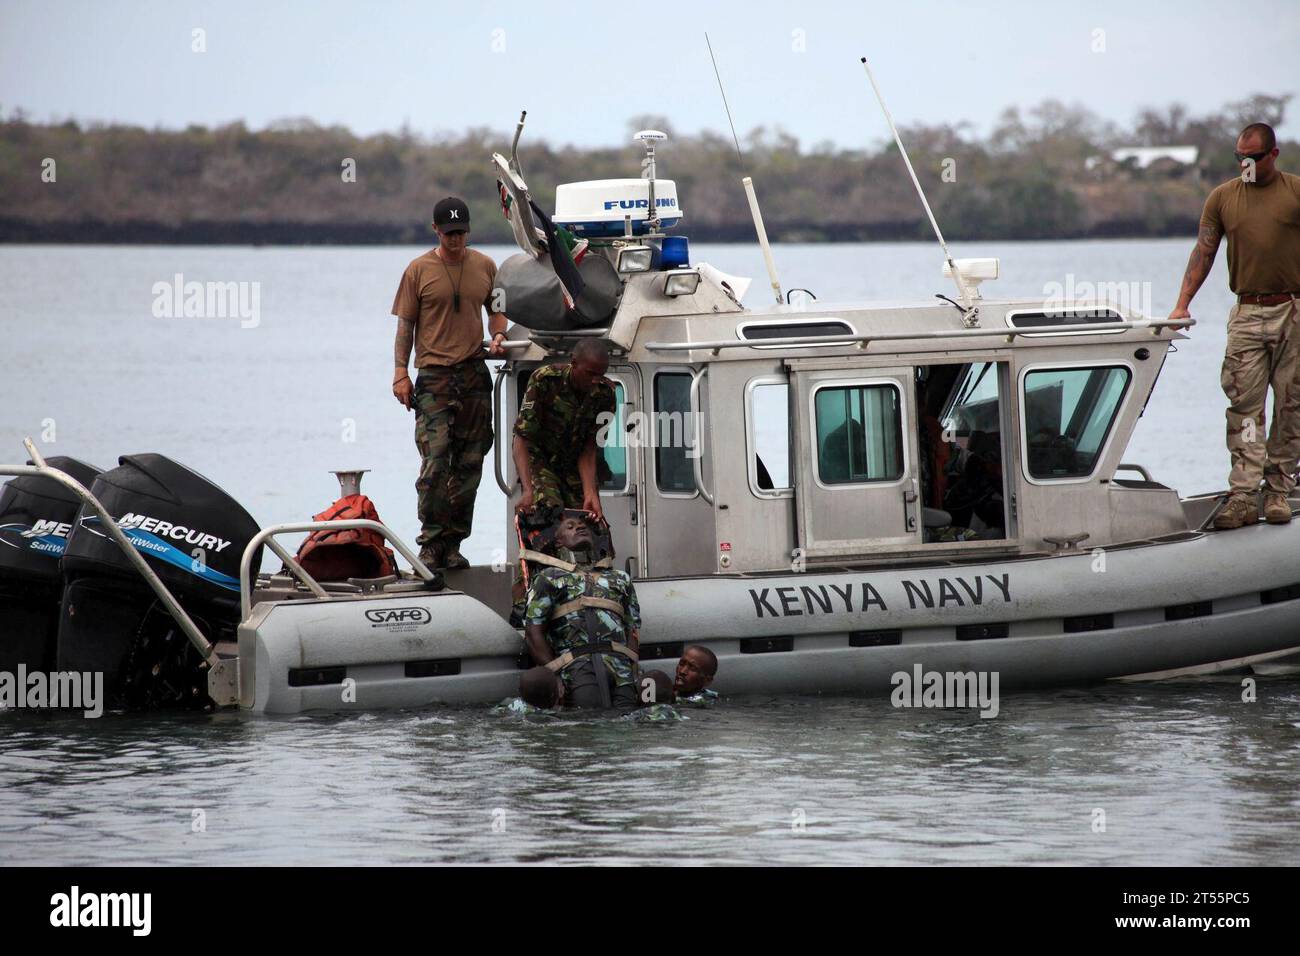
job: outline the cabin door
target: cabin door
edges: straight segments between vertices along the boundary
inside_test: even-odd
[[[921,506],[916,463],[918,459],[912,369],[904,367],[865,369],[794,368],[793,374],[796,432],[798,542],[804,556],[811,558],[851,557],[862,554],[896,550],[921,543]]]
[[[637,453],[635,429],[640,418],[641,390],[639,374],[635,366],[612,365],[605,376],[614,383],[616,396],[615,420],[601,424],[597,436],[598,449],[607,467],[599,470],[603,476],[600,485],[601,505],[610,528],[616,556],[615,566],[636,577],[640,572],[641,537],[642,521],[639,491],[640,462]]]
[[[638,573],[642,546],[643,520],[640,507],[641,461],[635,441],[635,424],[640,417],[641,387],[638,370],[632,365],[611,365],[606,377],[613,382],[615,389],[615,418],[609,422],[598,422],[597,445],[605,467],[597,467],[602,508],[610,528],[616,556],[616,566],[634,575]],[[503,407],[498,406],[498,414],[503,420],[494,450],[498,481],[508,489],[507,510],[510,541],[508,552],[512,561],[518,556],[514,537],[514,507],[520,497],[520,488],[511,455],[512,430],[530,378],[536,367],[520,369],[507,384]]]

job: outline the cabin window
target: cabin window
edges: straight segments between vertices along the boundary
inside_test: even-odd
[[[1040,480],[1084,479],[1094,472],[1131,378],[1130,370],[1120,366],[1029,370],[1024,377],[1023,394],[1026,458],[1029,477]]]
[[[1029,311],[1011,311],[1006,316],[1008,325],[1020,329],[1034,329],[1043,328],[1042,332],[1024,333],[1028,335],[1043,336],[1085,335],[1124,331],[1120,329],[1081,329],[1076,326],[1094,325],[1115,325],[1124,322],[1123,316],[1114,309],[1103,307],[1079,309],[1075,308],[1053,310]],[[1052,331],[1063,326],[1075,326],[1071,331]]]
[[[789,385],[787,379],[756,379],[747,386],[747,428],[749,480],[752,492],[761,497],[787,496],[792,487],[790,472],[790,422]]]
[[[843,345],[852,344],[852,340],[835,342],[834,337],[856,334],[852,326],[845,321],[832,319],[793,319],[778,323],[748,323],[741,326],[739,330],[740,337],[746,340],[754,340],[792,338],[827,338],[829,341],[817,345]],[[769,346],[757,345],[754,348],[789,348],[793,346],[773,345]]]
[[[613,379],[615,394],[615,404],[614,419],[609,425],[597,432],[605,467],[600,470],[603,474],[599,490],[614,492],[624,491],[627,487],[627,457],[625,409],[625,390],[622,382]]]
[[[814,398],[817,475],[823,485],[850,484],[899,480],[904,475],[900,394],[896,386],[881,384],[858,385],[824,386],[816,390]]]
[[[690,393],[693,376],[687,372],[660,372],[654,378],[654,455],[657,487],[662,493],[694,495],[696,491],[692,443],[694,436]]]

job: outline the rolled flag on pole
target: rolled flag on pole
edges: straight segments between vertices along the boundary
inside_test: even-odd
[[[566,305],[571,309],[584,290],[585,284],[570,254],[568,246],[561,240],[552,221],[536,203],[529,200],[535,219],[540,222],[546,238],[546,245],[552,267],[563,285],[566,293]]]
[[[546,253],[544,242],[545,233],[537,225],[533,218],[530,195],[526,184],[521,177],[510,168],[509,161],[498,153],[493,153],[492,162],[495,169],[503,214],[510,223],[516,243],[522,251],[537,259]]]

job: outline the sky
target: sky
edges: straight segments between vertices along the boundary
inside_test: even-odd
[[[628,119],[639,114],[667,115],[677,132],[728,131],[704,35],[709,33],[739,132],[778,125],[808,146],[827,140],[843,148],[879,144],[889,135],[858,59],[866,55],[898,124],[971,122],[976,133],[986,133],[1004,107],[1060,98],[1127,126],[1140,108],[1183,102],[1194,116],[1255,92],[1296,94],[1283,135],[1300,136],[1300,0],[1255,0],[1247,4],[1186,0],[1039,2],[907,2],[726,0],[652,4],[410,0],[221,0],[0,0],[0,110],[24,109],[32,120],[95,120],[177,128],[242,120],[255,129],[281,118],[302,117],[368,134],[404,126],[428,136],[482,126],[509,131],[521,109],[529,109],[528,134],[557,144],[614,145],[626,141]],[[195,30],[201,30],[204,51],[195,53]]]

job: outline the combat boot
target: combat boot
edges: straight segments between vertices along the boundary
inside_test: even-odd
[[[435,544],[430,544],[422,547],[419,553],[419,559],[431,570],[437,570],[445,567],[442,546]]]
[[[457,547],[452,547],[447,551],[444,565],[447,570],[458,570],[465,569],[470,567],[470,562],[462,555]]]
[[[1247,524],[1255,524],[1258,520],[1258,508],[1254,495],[1233,494],[1227,503],[1214,518],[1213,527],[1219,530],[1230,530],[1239,528]]]
[[[1292,520],[1292,510],[1286,496],[1281,492],[1265,492],[1263,499],[1263,508],[1265,520],[1271,524],[1286,524]]]

